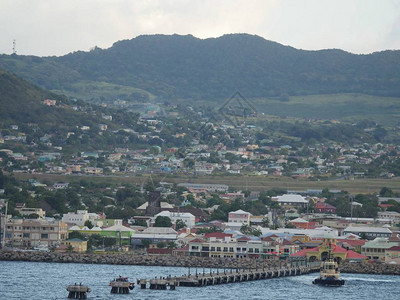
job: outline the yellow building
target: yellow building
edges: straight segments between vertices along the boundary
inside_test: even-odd
[[[308,261],[312,262],[313,261],[323,261],[327,259],[329,251],[329,247],[331,247],[334,260],[339,263],[347,259],[348,260],[352,259],[353,260],[365,260],[367,257],[350,250],[346,250],[346,249],[336,244],[336,239],[332,238],[325,238],[323,244],[319,246],[315,247],[311,249],[305,249],[291,255],[293,257],[306,257]]]
[[[64,243],[66,247],[72,246],[74,252],[86,252],[87,250],[87,241],[79,240],[81,239],[73,238],[75,239],[70,239],[65,241]]]

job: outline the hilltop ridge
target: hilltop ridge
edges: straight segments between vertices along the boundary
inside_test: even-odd
[[[64,92],[68,95],[81,96],[85,88],[82,83],[91,83],[93,90],[100,89],[106,84],[113,84],[115,91],[110,97],[132,99],[147,99],[150,94],[170,99],[214,100],[226,98],[238,89],[248,97],[275,97],[283,94],[298,95],[342,93],[359,93],[384,96],[400,96],[400,51],[386,51],[363,55],[358,55],[335,49],[312,51],[301,50],[264,39],[258,36],[246,34],[229,34],[216,38],[200,39],[190,35],[178,35],[143,35],[132,39],[115,42],[109,49],[95,48],[89,52],[78,51],[61,57],[45,57],[6,55],[0,55],[0,67],[12,72],[45,88]],[[133,92],[122,95],[120,90],[127,87],[134,88]],[[83,98],[90,98],[87,92]]]

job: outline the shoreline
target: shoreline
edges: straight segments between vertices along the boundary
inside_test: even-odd
[[[276,267],[286,264],[286,261],[272,260],[265,260],[261,261],[253,258],[217,258],[186,256],[158,255],[137,254],[127,253],[109,253],[105,254],[89,253],[59,253],[51,252],[29,251],[24,252],[20,251],[16,251],[0,250],[0,261],[14,261],[37,262],[62,263],[104,264],[117,265],[161,266],[181,267],[218,268],[247,268],[264,268]],[[351,273],[381,275],[400,275],[400,265],[392,265],[380,263],[351,263],[345,262],[339,265],[341,273]]]

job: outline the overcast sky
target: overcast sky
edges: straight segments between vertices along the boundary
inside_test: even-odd
[[[246,33],[259,35],[266,39],[271,40],[300,49],[313,50],[332,48],[337,48],[356,53],[369,53],[389,49],[400,49],[400,0],[219,0],[32,0],[0,0],[0,53],[12,54],[13,40],[16,39],[17,54],[42,56],[61,55],[80,50],[87,51],[93,47],[108,48],[117,40],[130,39],[143,34],[191,34],[200,38],[216,37],[229,33]]]

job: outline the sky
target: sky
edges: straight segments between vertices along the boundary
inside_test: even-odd
[[[0,54],[12,54],[14,39],[17,55],[58,56],[81,50],[88,51],[94,47],[109,48],[115,42],[146,34],[190,34],[203,39],[231,33],[246,33],[259,35],[263,38],[304,50],[315,50],[335,48],[358,54],[365,54],[378,51],[400,49],[400,0],[0,0]]]

